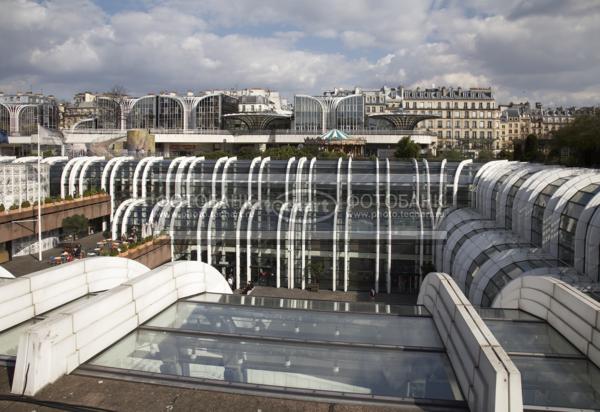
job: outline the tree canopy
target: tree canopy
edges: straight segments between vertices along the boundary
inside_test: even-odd
[[[552,156],[561,163],[572,166],[581,166],[590,167],[600,165],[600,112],[594,114],[579,116],[573,122],[557,131],[554,135],[552,141]]]
[[[420,146],[416,143],[412,141],[409,137],[404,137],[398,142],[397,147],[395,154],[396,158],[405,159],[418,158],[420,154]]]

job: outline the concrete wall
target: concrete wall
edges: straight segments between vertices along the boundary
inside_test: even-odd
[[[522,390],[520,373],[458,286],[449,275],[441,273],[430,273],[423,281],[417,303],[424,305],[431,313],[441,338],[445,345],[449,359],[455,372],[462,391],[472,411],[485,412],[511,412],[522,411]]]
[[[526,276],[514,280],[508,284],[496,298],[493,303],[493,307],[500,308],[520,309],[545,320],[563,336],[583,353],[596,365],[600,367],[600,303],[560,280],[547,276]]]
[[[171,246],[170,237],[164,236],[142,245],[134,249],[127,251],[119,256],[134,260],[152,269],[171,261]]]
[[[110,346],[145,322],[171,305],[179,299],[205,292],[225,293],[232,294],[231,290],[225,279],[214,267],[201,262],[180,261],[164,265],[71,308],[54,314],[47,319],[30,327],[20,339],[12,388],[13,393],[20,394],[33,395],[46,385],[53,382],[64,374],[68,374],[80,365]]]
[[[84,214],[89,220],[110,215],[110,197],[107,195],[97,195],[78,199],[71,201],[64,201],[46,205],[42,207],[42,231],[46,231],[61,228],[63,218],[79,214]],[[0,243],[37,234],[37,208],[29,208],[27,209],[17,210],[0,213]]]
[[[127,259],[116,257],[93,257],[46,269],[14,279],[0,279],[0,331],[4,330],[90,293],[109,289],[151,270],[140,263]]]

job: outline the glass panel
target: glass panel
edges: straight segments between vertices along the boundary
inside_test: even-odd
[[[363,302],[340,302],[320,300],[310,300],[267,297],[239,295],[233,294],[229,295],[225,295],[210,293],[205,293],[187,299],[189,301],[235,305],[255,306],[279,309],[294,309],[318,311],[362,313],[371,313],[390,314],[406,316],[430,316],[426,308],[422,306],[402,305],[391,305],[379,303]]]
[[[597,410],[600,406],[600,370],[590,362],[586,360],[535,358],[529,357],[513,356],[512,359],[521,373],[523,392],[523,405],[547,406],[556,407],[592,409]]]
[[[545,323],[535,322],[512,322],[493,320],[484,321],[504,349],[509,352],[573,355],[580,355],[582,354],[561,335],[549,325]]]
[[[29,327],[40,320],[29,320],[9,329],[5,331],[0,333],[0,355],[8,356],[12,356],[16,357],[20,337],[28,327]]]
[[[536,321],[543,322],[542,320],[534,316],[522,311],[515,309],[509,309],[487,308],[477,307],[476,309],[482,318],[486,319],[498,319],[515,320]]]
[[[375,349],[349,349],[320,345],[284,344],[225,338],[216,339],[173,333],[138,330],[129,335],[104,353],[90,361],[92,365],[166,374],[212,381],[223,381],[232,384],[258,385],[328,391],[365,395],[452,400],[462,400],[453,372],[445,354],[438,353]]]
[[[438,336],[432,319],[394,316],[382,316],[273,309],[180,302],[172,306],[146,324],[155,327],[165,327],[211,333],[219,333],[261,337],[265,336],[279,338],[305,341],[338,342],[379,345],[445,348]]]

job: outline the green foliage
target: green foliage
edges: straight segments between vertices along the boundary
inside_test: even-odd
[[[44,202],[44,203],[49,204],[54,202],[54,198],[50,197],[45,197]]]
[[[437,157],[444,159],[444,157],[448,161],[461,161],[465,159],[465,156],[459,151],[455,149],[446,149],[448,150],[438,151],[438,155]]]
[[[14,210],[19,209],[19,205],[18,204],[14,204],[10,206],[9,209],[10,210]]]
[[[600,165],[600,112],[595,114],[579,116],[570,124],[555,132],[552,141],[552,154],[555,160],[567,165],[591,167]]]
[[[503,149],[496,155],[496,159],[503,159],[510,160],[514,157],[513,156],[512,152]]]
[[[420,155],[420,151],[421,149],[419,145],[411,140],[409,137],[404,137],[398,142],[397,147],[395,154],[395,157],[401,159],[407,159],[418,158]]]
[[[89,226],[89,222],[87,218],[83,215],[74,215],[69,217],[64,218],[62,222],[62,227],[65,233],[75,235],[87,231]]]
[[[252,146],[247,146],[240,148],[240,149],[237,155],[238,159],[252,160],[256,157],[261,156],[261,152]]]
[[[5,210],[5,206],[2,204],[0,204],[0,212],[4,212]]]
[[[533,134],[531,134],[526,137],[524,144],[523,153],[523,160],[528,161],[535,161],[540,160],[541,154],[539,151],[539,142],[537,136]]]
[[[69,201],[73,200],[73,196],[69,194],[68,196],[67,194],[64,198],[64,200]]]
[[[530,134],[523,140],[514,142],[513,160],[533,162],[539,162],[544,161],[544,156],[543,152],[539,149],[539,141],[536,135]]]
[[[495,159],[495,157],[492,151],[488,150],[482,150],[478,152],[477,161],[481,163],[485,163]]]
[[[117,249],[111,249],[109,255],[112,256],[118,256],[119,252]]]
[[[111,236],[111,232],[108,230],[106,230],[102,232],[102,235],[104,239],[109,239]]]
[[[320,276],[323,274],[324,270],[324,265],[322,260],[320,259],[314,259],[314,257],[311,261],[310,266],[310,271],[312,278],[312,282],[315,283],[319,283]]]
[[[83,192],[83,196],[86,197],[93,196],[97,194],[98,194],[98,192],[97,188],[93,187],[88,189],[87,189]]]
[[[223,157],[231,156],[234,154],[220,150],[219,151],[215,151],[211,152],[203,153],[203,156],[207,159],[215,160],[220,158]]]
[[[31,203],[28,201],[26,200],[22,202],[21,205],[22,208],[27,208],[31,207]]]

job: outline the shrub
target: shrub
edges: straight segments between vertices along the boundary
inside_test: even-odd
[[[0,204],[0,212],[4,212],[5,210],[5,206],[2,204]]]
[[[69,194],[68,196],[67,194],[64,198],[64,200],[69,201],[73,200],[73,196]]]
[[[26,200],[22,202],[21,206],[22,208],[26,208],[31,207],[31,203],[28,201]]]
[[[111,232],[108,230],[105,231],[104,230],[102,234],[104,239],[109,239],[111,236]]]
[[[44,199],[44,203],[53,203],[54,201],[55,200],[51,197],[47,197]]]
[[[83,215],[74,215],[69,217],[64,218],[62,222],[62,227],[64,231],[68,234],[76,235],[83,232],[87,231],[89,226],[89,222],[87,218]]]
[[[15,210],[19,208],[19,205],[18,204],[14,204],[10,206],[9,209],[10,210]]]
[[[110,254],[110,256],[118,256],[119,252],[117,249],[111,249]]]

